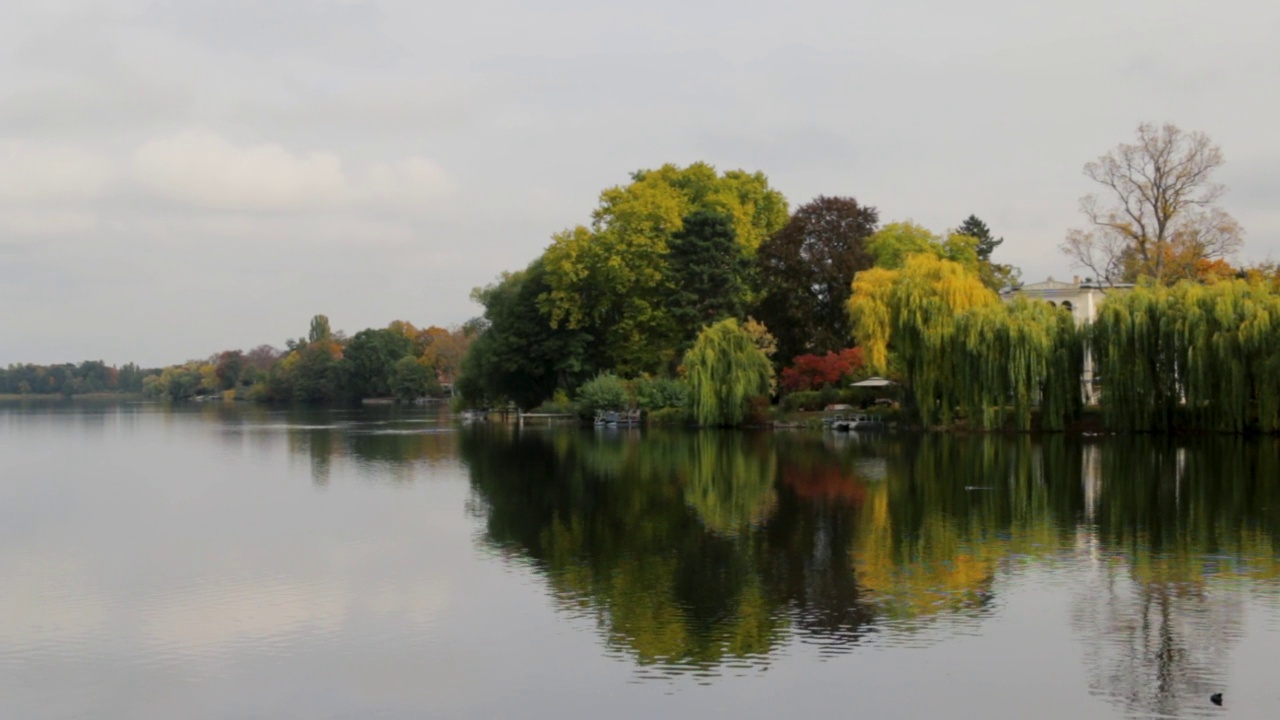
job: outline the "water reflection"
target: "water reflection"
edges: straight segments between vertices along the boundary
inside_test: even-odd
[[[1059,437],[1018,439],[896,436],[835,446],[814,435],[511,433],[498,429],[462,433],[459,449],[468,467],[487,546],[506,556],[535,564],[564,611],[594,619],[608,647],[659,673],[709,672],[718,664],[765,666],[792,642],[816,645],[823,655],[846,653],[862,644],[914,645],[974,631],[1001,609],[1001,596],[1033,576],[1053,577],[1072,598],[1070,617],[1045,618],[1049,623],[1069,622],[1081,646],[1091,689],[1133,713],[1178,714],[1225,684],[1226,659],[1241,631],[1246,595],[1262,595],[1275,604],[1280,464],[1276,443],[1217,440],[1177,446],[1147,438],[1084,445]]]

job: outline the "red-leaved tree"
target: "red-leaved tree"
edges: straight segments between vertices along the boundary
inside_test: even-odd
[[[854,372],[862,368],[864,364],[861,348],[848,348],[837,353],[829,352],[822,356],[809,354],[797,356],[793,360],[791,366],[784,369],[781,375],[781,384],[787,391],[794,392],[798,391],[819,390],[828,385],[835,385]]]

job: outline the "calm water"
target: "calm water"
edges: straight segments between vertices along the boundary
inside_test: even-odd
[[[1275,718],[1280,706],[1280,446],[1271,441],[1049,440],[895,436],[868,438],[801,433],[763,434],[462,428],[435,411],[270,412],[241,406],[0,406],[0,718],[409,718],[900,717],[1011,718],[1202,717]],[[1225,693],[1224,709],[1208,703],[1213,692]]]

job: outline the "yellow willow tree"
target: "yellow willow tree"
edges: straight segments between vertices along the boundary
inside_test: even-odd
[[[979,275],[954,263],[925,255],[911,255],[900,271],[876,270],[858,274],[850,307],[858,337],[870,363],[880,370],[886,366],[890,344],[903,364],[922,424],[949,423],[954,410],[959,410],[974,427],[985,429],[1003,426],[1005,407],[1012,404],[1016,429],[1030,430],[1033,406],[1040,405],[1043,429],[1058,430],[1079,411],[1084,341],[1069,312],[1045,303],[1020,300],[1003,305],[995,294],[984,287]]]
[[[693,419],[701,426],[731,426],[741,424],[747,417],[749,402],[754,398],[768,396],[773,374],[772,366],[765,354],[757,347],[752,336],[740,327],[737,321],[730,318],[704,328],[690,350],[685,354],[683,363],[689,384]]]
[[[855,334],[870,366],[881,373],[887,368],[890,347],[901,358],[919,420],[927,425],[949,422],[967,378],[956,377],[953,345],[957,315],[971,308],[1000,305],[999,297],[985,286],[977,274],[957,263],[929,254],[910,254],[899,270],[875,268],[856,275],[848,306]]]

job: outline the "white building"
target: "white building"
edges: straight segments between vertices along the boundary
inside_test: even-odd
[[[1053,306],[1069,308],[1078,326],[1089,324],[1096,318],[1101,305],[1107,294],[1132,288],[1133,284],[1115,284],[1094,282],[1090,278],[1082,281],[1077,276],[1070,282],[1055,281],[1051,276],[1046,281],[1024,285],[1018,288],[1007,288],[1000,293],[1003,300],[1008,303],[1018,296],[1050,302]],[[1082,382],[1082,396],[1087,405],[1097,403],[1099,389],[1091,353],[1086,349]]]

